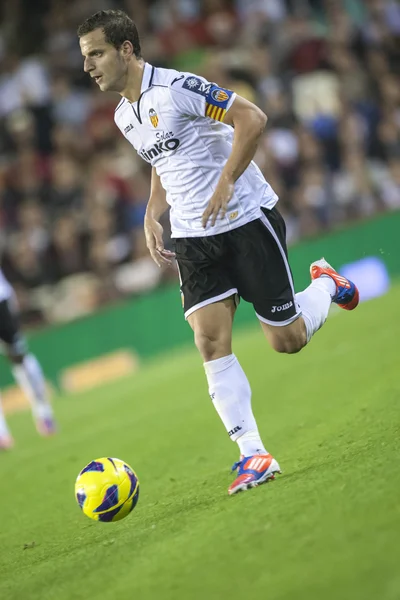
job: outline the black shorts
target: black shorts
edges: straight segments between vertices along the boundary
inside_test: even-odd
[[[284,220],[276,208],[269,210],[263,208],[261,217],[233,230],[212,236],[189,238],[178,238],[174,240],[176,257],[179,269],[184,312],[186,318],[198,309],[236,294],[248,302],[252,303],[259,319],[268,324],[280,326],[286,325],[298,318],[300,311],[295,299],[293,279],[287,258],[286,231]]]
[[[26,341],[20,330],[18,315],[15,305],[12,299],[6,299],[1,301],[0,302],[0,341],[7,346],[8,353],[14,356],[24,355],[27,350]]]

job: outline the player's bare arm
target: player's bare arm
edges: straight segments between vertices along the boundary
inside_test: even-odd
[[[159,221],[168,208],[165,191],[162,186],[160,179],[156,172],[156,170],[153,166],[151,180],[151,192],[146,211],[144,223],[144,228],[147,246],[152,257],[155,262],[159,267],[171,264],[174,253],[164,249],[163,234],[163,228]]]
[[[218,216],[224,217],[226,213],[228,204],[233,195],[235,182],[246,169],[254,157],[259,141],[267,122],[267,116],[254,104],[241,97],[237,96],[225,116],[224,123],[230,125],[235,129],[231,154],[221,174],[217,187],[208,204],[202,218],[202,222],[204,229],[210,219],[212,227],[215,223]]]

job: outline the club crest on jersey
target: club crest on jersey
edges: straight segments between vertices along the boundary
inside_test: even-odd
[[[152,107],[149,111],[149,116],[151,123],[155,129],[156,128],[157,128],[159,121],[158,116],[156,112]]]

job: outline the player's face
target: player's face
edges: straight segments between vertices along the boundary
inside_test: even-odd
[[[102,29],[97,29],[80,38],[80,45],[82,54],[84,58],[84,71],[89,73],[96,82],[102,91],[112,91],[119,92],[124,89],[127,75],[127,64],[122,55],[114,46],[106,42],[104,38],[104,33]]]

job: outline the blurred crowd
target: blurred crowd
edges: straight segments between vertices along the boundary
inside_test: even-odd
[[[394,0],[40,0],[15,0],[1,3],[0,38],[0,219],[2,264],[17,293],[25,324],[33,326],[72,319],[119,299],[146,291],[176,276],[174,271],[157,269],[147,254],[143,232],[143,220],[149,192],[150,170],[114,126],[113,113],[119,97],[101,93],[83,71],[76,30],[81,21],[98,9],[119,8],[126,10],[138,24],[144,58],[152,64],[198,73],[260,105],[270,119],[255,159],[280,198],[279,206],[287,221],[289,245],[308,236],[320,234],[377,213],[400,208],[400,5]]]

